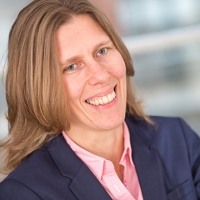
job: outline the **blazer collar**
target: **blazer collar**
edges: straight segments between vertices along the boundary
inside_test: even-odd
[[[155,132],[153,133],[153,128],[150,128],[150,126],[142,120],[140,121],[126,117],[126,122],[129,129],[132,149],[132,156],[134,164],[136,168],[137,173],[141,188],[143,196],[145,200],[158,200],[162,199],[163,200],[167,200],[164,184],[162,168],[158,154],[156,150],[152,149],[151,148],[151,137],[147,137],[151,134],[156,134]]]
[[[110,196],[107,193],[103,187],[100,183],[84,163],[76,155],[71,149],[64,139],[61,133],[60,135],[53,139],[48,145],[48,149],[50,153],[50,154],[58,167],[63,176],[63,177],[67,177],[71,179],[72,181],[69,187],[78,199],[91,200],[91,199],[100,200],[104,199],[105,200],[111,200]]]

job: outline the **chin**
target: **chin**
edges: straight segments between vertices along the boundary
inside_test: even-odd
[[[105,121],[99,121],[98,126],[98,127],[108,130],[113,130],[118,128],[123,124],[125,117],[125,115],[122,116],[118,117],[120,116],[113,118],[115,119],[109,119]]]

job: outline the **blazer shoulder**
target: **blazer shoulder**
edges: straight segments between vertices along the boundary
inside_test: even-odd
[[[0,184],[0,195],[1,199],[11,200],[22,199],[36,200],[40,200],[43,198],[41,198],[33,191],[28,187],[22,183],[15,180],[9,179],[7,179],[1,183]]]
[[[192,140],[196,139],[199,140],[199,137],[190,127],[184,120],[178,117],[170,117],[150,116],[150,117],[154,124],[150,124],[145,121],[146,120],[135,118],[131,116],[130,116],[125,119],[129,129],[131,136],[133,136],[140,137],[145,140],[145,138],[151,143],[158,140],[177,140],[181,139],[188,140]]]
[[[182,138],[187,142],[193,141],[197,139],[198,140],[200,140],[199,135],[192,130],[192,129],[182,118],[178,117],[161,117],[153,116],[152,119],[155,123],[155,133],[160,134],[163,136],[167,137],[171,137],[174,139],[177,137]]]
[[[1,188],[5,188],[9,189],[9,185],[15,194],[16,190],[21,191],[17,188],[21,188],[28,192],[30,189],[30,191],[38,193],[37,191],[39,187],[38,185],[45,185],[46,181],[50,178],[55,178],[55,174],[59,174],[58,169],[57,171],[54,163],[49,154],[48,150],[46,147],[39,149],[34,152],[30,155],[13,171],[0,183],[0,191],[2,192],[4,189]],[[24,199],[26,198],[21,198]]]
[[[49,154],[48,150],[46,147],[42,147],[31,154],[13,171],[8,175],[6,179],[24,179],[27,177],[23,175],[25,175],[29,176],[33,175],[39,171],[40,171],[44,168],[48,166],[48,162],[49,164],[51,160],[51,158]]]
[[[8,200],[24,199],[28,199],[33,200],[40,199],[76,199],[76,198],[69,188],[69,186],[72,182],[70,178],[63,176],[58,166],[50,153],[50,150],[55,151],[59,148],[59,138],[55,138],[46,145],[47,146],[42,147],[34,152],[29,156],[13,171],[0,183],[0,200],[3,194]],[[31,192],[33,197],[33,198],[29,198],[29,194],[31,197]],[[57,157],[60,157],[59,153],[57,153]],[[69,165],[65,166],[68,170]],[[23,196],[26,192],[27,196]],[[39,197],[34,198],[34,195]],[[10,195],[8,194],[10,189]],[[12,196],[17,198],[11,198]]]

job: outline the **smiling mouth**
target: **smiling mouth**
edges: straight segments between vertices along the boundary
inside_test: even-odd
[[[85,102],[92,105],[97,106],[101,105],[105,105],[111,102],[115,99],[116,95],[115,91],[114,90],[109,94],[107,95],[96,99],[90,100],[86,100]]]

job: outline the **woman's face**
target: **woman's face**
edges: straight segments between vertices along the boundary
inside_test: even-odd
[[[92,18],[87,15],[74,16],[71,21],[63,25],[58,29],[56,37],[56,42],[59,59],[63,72],[63,78],[65,87],[69,102],[70,110],[70,120],[72,129],[81,129],[81,131],[104,131],[113,130],[121,126],[124,120],[126,103],[126,70],[124,61],[118,50],[117,50],[108,36],[103,30]]]

